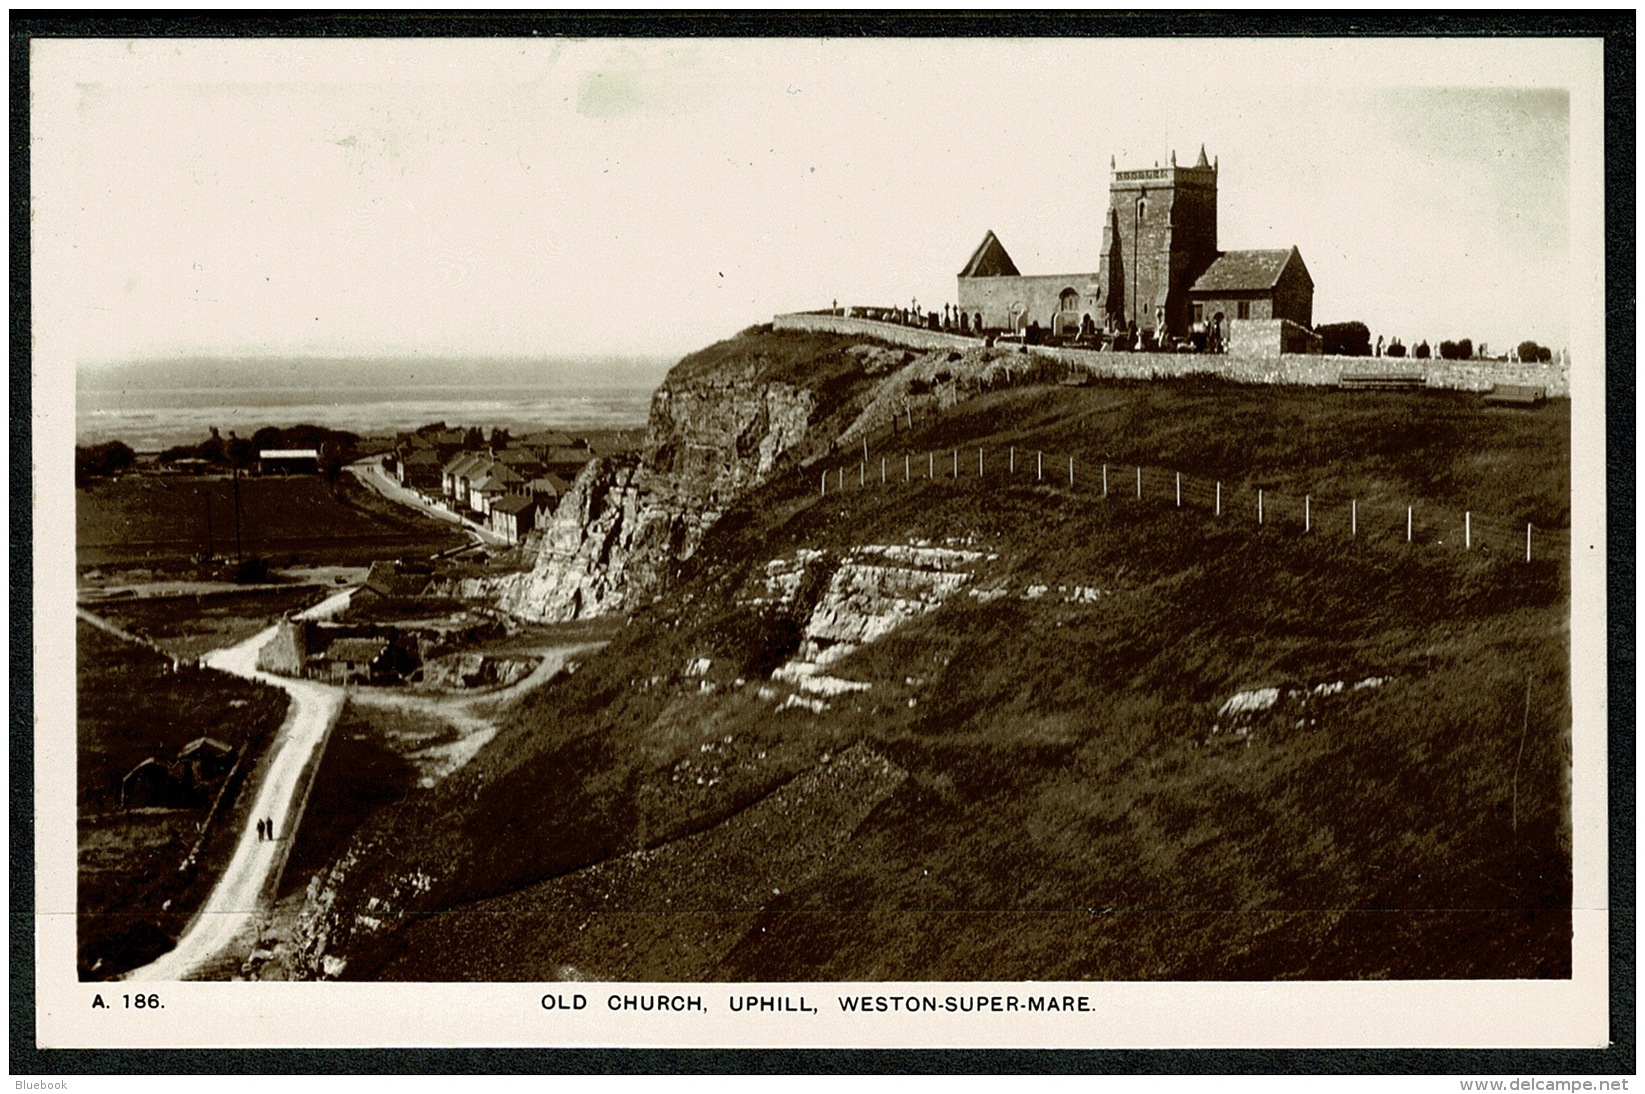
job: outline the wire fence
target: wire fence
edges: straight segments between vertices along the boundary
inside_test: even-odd
[[[1309,535],[1344,537],[1386,546],[1441,547],[1524,561],[1569,561],[1570,530],[1542,528],[1483,513],[1379,498],[1285,492],[1247,483],[1237,485],[1175,470],[1119,461],[1088,462],[1038,449],[973,447],[871,454],[865,443],[861,458],[847,463],[834,463],[818,471],[818,492],[824,496],[934,482],[978,485],[1033,486],[1070,492],[1096,500],[1197,510],[1210,518]]]

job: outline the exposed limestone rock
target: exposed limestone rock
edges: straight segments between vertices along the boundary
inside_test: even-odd
[[[872,642],[910,620],[938,608],[952,594],[972,580],[971,567],[986,556],[980,551],[914,544],[908,545],[868,545],[855,548],[837,567],[806,622],[798,655],[772,673],[772,679],[786,682],[811,695],[836,696],[869,688],[868,684],[825,674],[822,670],[866,643]],[[767,589],[799,587],[805,566],[821,564],[820,552],[810,552],[804,561],[774,560],[766,566]],[[790,695],[783,706],[813,704]]]
[[[556,621],[587,617],[632,608],[654,592],[676,562],[688,558],[732,501],[769,478],[786,452],[804,439],[816,401],[811,391],[785,384],[724,381],[661,387],[653,398],[647,440],[642,457],[592,461],[565,495],[542,532],[533,569],[463,591],[470,595],[494,595],[500,609],[529,620]]]

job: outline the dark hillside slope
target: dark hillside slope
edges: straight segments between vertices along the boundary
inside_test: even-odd
[[[997,389],[870,444],[874,480],[882,451],[900,481],[903,453],[985,447],[988,474],[817,493],[820,464],[784,471],[728,509],[657,599],[573,676],[534,697],[472,764],[431,791],[375,818],[339,872],[314,950],[346,959],[350,978],[893,979],[1560,977],[1570,973],[1568,586],[1562,562],[1436,546],[1210,515],[1206,509],[1034,481],[1025,453],[1043,449],[1089,473],[1107,457],[1183,469],[1224,483],[1230,499],[1250,488],[1480,512],[1557,527],[1568,507],[1568,403],[1523,416],[1486,411],[1469,396],[1344,394],[1199,382]],[[996,458],[1014,445],[1022,461],[1014,478]]]

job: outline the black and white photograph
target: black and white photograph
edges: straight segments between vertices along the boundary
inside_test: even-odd
[[[42,1046],[265,1044],[475,1043],[898,1044],[1288,1043],[1432,1036],[1438,1044],[1603,1045],[1606,1035],[1604,296],[1600,49],[1595,39],[579,38],[39,39],[30,66],[36,529],[36,929]],[[343,1001],[417,999],[399,1020]],[[1329,1032],[1378,990],[1367,1027]]]

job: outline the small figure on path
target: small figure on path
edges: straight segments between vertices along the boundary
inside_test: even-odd
[[[273,823],[272,818],[267,818],[265,822],[267,834],[267,837],[271,840],[275,839],[274,833],[275,829]]]
[[[257,831],[259,842],[263,841],[265,837],[265,828],[263,820],[259,819],[257,822]]]

